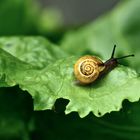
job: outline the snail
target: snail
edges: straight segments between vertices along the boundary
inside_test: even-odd
[[[85,84],[83,85],[89,84],[95,81],[101,77],[101,76],[106,74],[112,70],[116,67],[117,67],[118,63],[118,60],[121,59],[128,57],[131,57],[135,55],[131,54],[133,55],[128,55],[116,58],[114,58],[115,48],[116,50],[116,46],[115,44],[112,52],[111,56],[112,57],[105,62],[102,62],[99,58],[95,56],[87,55],[82,57],[75,63],[74,68],[74,74],[76,78],[80,84]]]

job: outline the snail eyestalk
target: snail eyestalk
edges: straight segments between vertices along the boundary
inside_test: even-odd
[[[130,57],[134,57],[135,55],[133,53],[132,55],[128,55],[116,58],[114,59],[118,59],[116,60],[125,58]]]
[[[114,58],[115,50],[116,50],[116,46],[115,44],[112,52],[111,58]]]
[[[130,55],[122,56],[123,57],[114,58],[115,51],[116,49],[116,45],[114,45],[113,50],[111,56],[110,60],[111,59],[116,59],[116,60],[125,58],[130,57],[134,57],[134,54]]]
[[[118,60],[121,59],[129,57],[134,57],[134,54],[130,55],[128,55],[120,57],[115,58],[114,56],[116,47],[116,45],[114,45],[112,53],[111,58],[104,63],[105,68],[103,72],[102,71],[100,75],[106,74],[112,70],[116,67],[117,67],[118,63]]]

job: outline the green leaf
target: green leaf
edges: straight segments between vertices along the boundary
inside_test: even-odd
[[[38,5],[32,0],[1,0],[0,9],[1,9],[0,14],[0,20],[1,18],[0,27],[0,35],[13,35],[26,34],[30,34],[34,32],[36,32],[35,25],[36,27],[36,19],[38,16]]]
[[[0,20],[1,18],[0,27],[0,36],[15,35],[41,35],[46,36],[52,39],[53,40],[58,41],[61,37],[64,31],[63,21],[62,16],[59,10],[55,9],[56,8],[51,9],[47,7],[47,10],[46,8],[41,6],[41,2],[40,1],[30,0],[1,0],[0,7]]]
[[[78,57],[71,57],[60,59],[55,62],[45,66],[46,67],[40,68],[36,67],[22,61],[1,49],[0,50],[0,76],[1,74],[0,81],[0,87],[6,86],[10,86],[19,85],[21,89],[29,92],[34,100],[34,106],[35,110],[39,110],[52,109],[56,99],[61,98],[67,99],[70,101],[66,109],[66,113],[69,113],[73,111],[77,111],[82,118],[92,111],[96,116],[101,116],[108,112],[121,110],[122,100],[127,99],[132,102],[139,100],[140,94],[139,90],[140,79],[135,71],[123,66],[120,66],[115,69],[106,76],[98,81],[89,86],[79,86],[76,84],[76,80],[73,74],[73,66]]]
[[[38,24],[38,29],[41,33],[46,34],[49,32],[49,33],[53,32],[52,33],[57,31],[57,29],[60,33],[60,30],[58,29],[62,28],[63,22],[63,18],[61,13],[58,9],[52,8],[46,7],[48,8],[43,9],[41,15],[40,13],[40,18]]]
[[[67,52],[72,55],[81,55],[88,54],[97,55],[101,57],[101,58],[105,60],[109,58],[114,44],[115,44],[119,47],[117,47],[116,55],[121,56],[121,55],[130,54],[135,54],[135,58],[127,60],[125,60],[125,62],[133,67],[137,70],[140,71],[139,59],[140,53],[140,46],[139,48],[140,40],[140,17],[138,13],[140,13],[140,2],[139,0],[129,1],[131,0],[126,0],[122,2],[117,6],[117,7],[107,14],[99,18],[95,21],[75,31],[71,31],[65,35],[61,45],[63,49]]]
[[[0,40],[0,47],[7,51],[16,57],[21,60],[29,63],[32,65],[40,67],[43,67],[47,65],[51,62],[56,61],[56,59],[62,58],[68,56],[63,51],[58,48],[59,47],[51,43],[46,39],[42,37],[1,37]]]

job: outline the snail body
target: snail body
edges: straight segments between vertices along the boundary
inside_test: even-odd
[[[87,55],[80,58],[79,59],[75,64],[74,67],[74,73],[76,78],[79,82],[81,84],[85,84],[83,85],[89,84],[95,81],[101,76],[108,73],[109,72],[116,67],[117,67],[118,61],[116,60],[132,56],[135,56],[133,55],[129,55],[117,58],[114,58],[114,56],[116,45],[114,45],[113,51],[110,59],[108,60],[104,63],[98,58],[99,57]]]

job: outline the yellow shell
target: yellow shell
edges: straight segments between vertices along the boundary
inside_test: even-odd
[[[83,84],[87,84],[91,83],[97,79],[101,71],[103,71],[105,67],[104,68],[104,63],[98,58],[94,56],[87,55],[82,57],[75,63],[74,68],[74,72],[75,76],[80,83]]]

